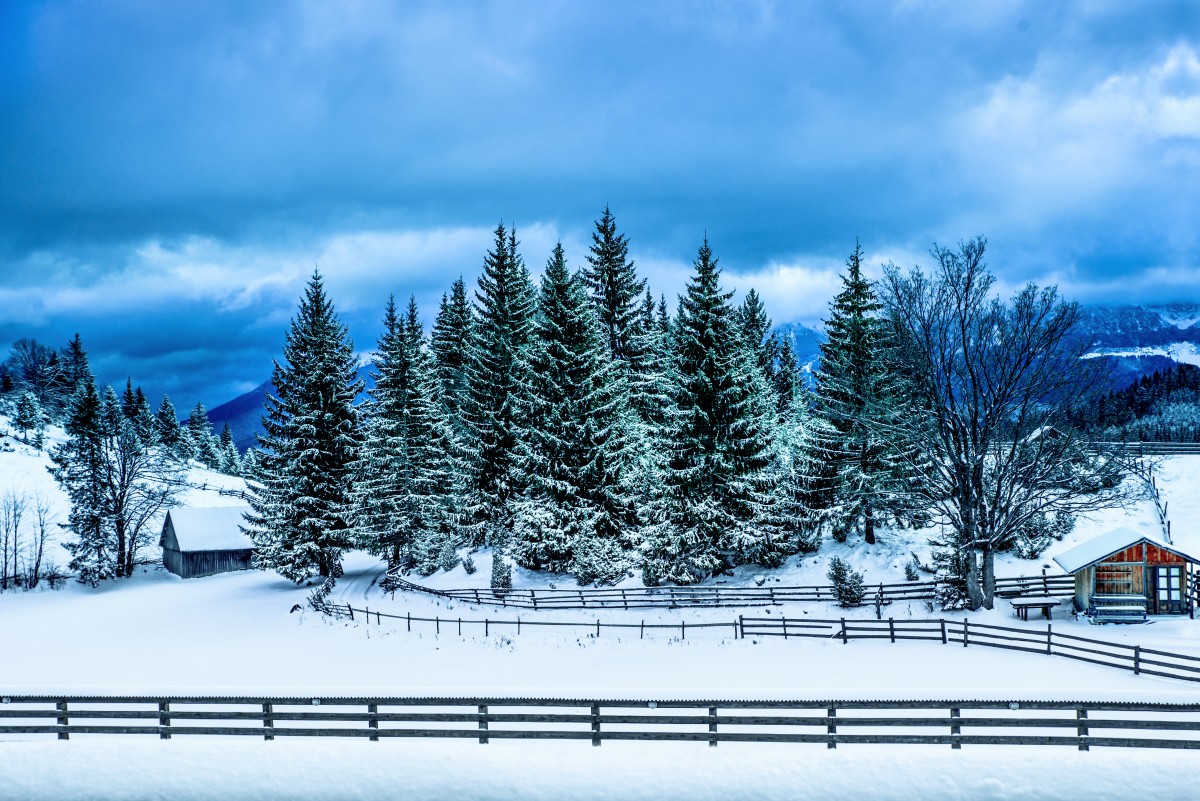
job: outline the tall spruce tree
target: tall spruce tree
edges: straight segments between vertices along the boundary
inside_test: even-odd
[[[342,551],[350,544],[346,523],[351,464],[356,460],[359,440],[354,400],[364,385],[358,377],[352,341],[327,297],[320,271],[314,271],[285,339],[282,362],[274,363],[272,379],[277,395],[268,395],[258,482],[250,484],[251,513],[247,516],[247,529],[256,545],[255,564],[299,583],[315,573],[333,578],[341,574]]]
[[[211,469],[218,469],[220,463],[219,448],[206,408],[202,402],[198,402],[191,411],[186,424],[192,446],[192,457]]]
[[[431,331],[431,349],[435,360],[436,372],[441,384],[440,395],[452,423],[460,436],[465,432],[464,407],[468,401],[469,390],[468,379],[468,364],[471,352],[472,324],[472,314],[463,280],[460,276],[454,283],[449,296],[443,295],[437,316]]]
[[[519,444],[514,469],[524,487],[523,496],[514,505],[514,536],[509,551],[518,563],[530,568],[573,573],[581,583],[611,582],[627,571],[623,548],[629,541],[627,529],[633,516],[631,505],[624,496],[622,475],[626,460],[621,383],[582,282],[569,273],[560,242],[549,259],[541,287],[535,340],[531,349],[523,402],[526,419],[533,422]]]
[[[628,243],[626,235],[617,233],[616,221],[607,205],[601,218],[596,221],[587,266],[583,271],[583,277],[591,293],[612,360],[620,364],[637,360],[639,343],[637,335],[638,303],[646,284],[646,280],[638,280],[633,261],[628,260]]]
[[[526,425],[519,410],[520,388],[533,328],[535,298],[529,275],[518,252],[515,229],[508,231],[502,223],[496,228],[494,245],[485,258],[476,295],[476,329],[467,366],[469,393],[466,406],[469,468],[466,505],[468,531],[472,545],[501,545],[506,538],[513,475],[512,468],[516,445]]]
[[[773,337],[769,336],[771,328],[771,321],[767,315],[761,299],[755,289],[751,288],[747,292],[742,304],[737,310],[735,317],[736,324],[740,330],[746,346],[750,351],[765,380],[773,382],[779,355],[779,342]]]
[[[183,434],[176,410],[168,395],[164,393],[162,400],[155,414],[156,434],[159,442],[178,456],[182,450],[183,440]]]
[[[644,547],[643,576],[651,583],[664,580],[690,584],[727,567],[747,562],[777,565],[788,549],[775,507],[772,438],[773,409],[760,370],[752,360],[736,325],[729,294],[720,288],[718,264],[706,240],[701,247],[672,332],[674,351],[674,419],[668,437],[668,462],[664,475],[664,515]]]
[[[54,467],[49,470],[65,492],[71,505],[68,521],[63,526],[73,537],[64,544],[72,556],[68,568],[77,573],[80,581],[95,585],[100,581],[116,575],[115,547],[107,521],[104,480],[106,470],[101,399],[89,371],[88,375],[79,378],[78,389],[72,399],[65,427],[67,440],[49,451]]]
[[[356,478],[352,495],[356,539],[362,547],[385,558],[390,566],[417,566],[421,573],[430,573],[438,566],[438,551],[453,534],[453,505],[458,491],[449,462],[457,449],[450,440],[449,425],[437,394],[438,380],[427,352],[415,301],[410,301],[406,317],[399,314],[391,297],[384,314],[384,331],[379,340],[372,375],[374,383],[364,410],[364,439],[354,471]]]
[[[826,323],[826,341],[821,344],[821,356],[817,387],[822,412],[837,431],[837,442],[833,455],[836,468],[834,537],[844,541],[851,530],[861,531],[865,544],[873,544],[888,472],[885,444],[874,433],[868,419],[879,415],[889,401],[886,369],[883,361],[885,325],[879,314],[882,307],[870,283],[861,273],[861,247],[857,241],[847,261],[847,272],[842,277],[843,289],[830,304],[830,315]]]

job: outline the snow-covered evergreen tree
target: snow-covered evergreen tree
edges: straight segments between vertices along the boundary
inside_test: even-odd
[[[529,275],[517,250],[516,230],[508,231],[502,224],[497,227],[493,249],[487,254],[476,294],[476,325],[467,366],[469,394],[466,410],[469,464],[465,515],[471,545],[497,544],[494,540],[507,538],[510,497],[514,495],[512,466],[517,443],[527,425],[519,411],[521,386],[529,344],[532,338],[535,296]]]
[[[614,365],[583,284],[568,271],[561,243],[556,245],[542,281],[535,339],[530,354],[523,399],[523,416],[530,424],[518,443],[518,456],[512,465],[523,494],[514,504],[513,537],[509,549],[517,563],[530,568],[573,573],[581,583],[613,581],[627,570],[622,547],[628,545],[632,506],[625,496],[622,475],[628,456],[626,452],[623,376]]]
[[[822,412],[838,432],[838,441],[834,456],[837,469],[835,493],[836,519],[834,525],[834,537],[844,542],[850,531],[860,531],[867,545],[875,543],[875,530],[890,478],[886,444],[875,433],[877,428],[868,422],[879,416],[891,402],[887,371],[883,360],[886,327],[879,314],[882,307],[870,283],[861,273],[861,248],[857,242],[847,261],[847,273],[842,276],[843,289],[830,304],[830,315],[826,323],[826,340],[822,345],[817,387]]]
[[[286,337],[282,362],[276,360],[271,378],[277,394],[268,396],[263,425],[260,482],[250,484],[252,513],[248,515],[246,527],[256,545],[255,565],[275,571],[298,583],[315,573],[331,578],[340,575],[342,552],[350,543],[346,523],[351,464],[356,460],[359,440],[354,402],[362,387],[350,338],[328,298],[319,271],[314,271]]]
[[[183,442],[183,435],[176,410],[168,395],[164,393],[162,400],[155,414],[156,430],[156,437],[163,446],[178,456],[184,456],[188,451],[189,443]]]
[[[628,259],[628,242],[626,236],[618,233],[614,216],[606,205],[601,218],[596,221],[586,267],[582,274],[595,304],[601,328],[613,361],[624,366],[631,360],[637,361],[639,344],[638,339],[639,300],[647,281],[638,279],[633,262]]]
[[[774,411],[765,382],[736,325],[729,294],[720,289],[718,265],[706,240],[701,247],[672,332],[674,351],[674,418],[669,434],[669,457],[664,476],[663,522],[647,537],[643,557],[643,577],[649,581],[695,582],[723,568],[746,562],[777,564],[788,548],[775,506],[772,431]]]
[[[751,350],[754,360],[767,383],[773,383],[779,354],[779,343],[774,337],[770,337],[771,321],[767,315],[760,297],[752,287],[747,292],[742,304],[738,308],[735,315],[735,322],[740,331],[746,347]]]
[[[106,524],[107,517],[103,482],[105,473],[104,440],[101,401],[93,380],[81,381],[80,388],[72,400],[65,426],[68,439],[50,450],[50,457],[54,464],[51,473],[67,495],[71,505],[68,521],[62,526],[73,535],[63,546],[71,553],[69,569],[78,573],[80,581],[94,585],[116,574],[115,550],[110,528]]]
[[[352,497],[356,538],[363,547],[387,559],[389,566],[413,565],[426,575],[448,560],[447,551],[456,545],[459,449],[439,395],[439,380],[427,350],[415,300],[410,300],[406,316],[400,316],[390,298],[384,318],[384,332],[379,340],[372,375],[374,383],[364,413],[364,439],[354,471],[356,477]]]
[[[29,432],[33,431],[35,435],[43,429],[45,424],[44,419],[45,413],[35,394],[26,390],[20,396],[16,404],[13,420],[14,427],[22,432],[22,440],[29,443]]]
[[[218,439],[218,468],[220,472],[230,475],[241,476],[241,456],[238,450],[227,420]]]
[[[219,445],[209,420],[207,410],[202,402],[198,402],[191,411],[186,423],[192,447],[192,457],[211,469],[219,469],[220,462]]]
[[[464,280],[460,277],[454,282],[449,296],[443,295],[437,316],[431,331],[431,349],[435,360],[437,375],[441,383],[440,395],[456,433],[461,437],[465,433],[464,407],[468,400],[469,393],[468,372],[473,331],[472,311],[467,297]]]

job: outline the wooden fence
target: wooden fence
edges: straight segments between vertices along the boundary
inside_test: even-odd
[[[69,739],[73,735],[139,735],[169,739],[176,736],[307,737],[344,737],[374,740],[397,738],[461,738],[486,743],[493,739],[580,740],[599,746],[606,740],[647,740],[670,741],[811,743],[834,748],[842,744],[1017,745],[1062,745],[1087,750],[1094,746],[1187,749],[1200,749],[1200,705],[1110,702],[955,700],[905,701],[824,700],[802,701],[543,699],[539,698],[205,697],[11,696],[0,698],[0,737]]]
[[[1100,442],[1095,444],[1094,449],[1102,451],[1115,451],[1134,456],[1164,456],[1187,455],[1200,455],[1200,443],[1170,442]]]
[[[532,589],[528,588],[500,590],[485,588],[436,589],[410,582],[392,570],[381,583],[382,588],[393,593],[397,590],[416,592],[472,604],[537,610],[738,607],[774,605],[801,602],[833,602],[837,600],[832,586],[771,586],[769,582],[762,587],[680,586],[613,588]],[[996,580],[998,597],[1006,598],[1029,594],[1069,597],[1074,594],[1074,582],[1071,576],[1043,576],[1000,578]],[[868,585],[862,605],[888,604],[898,601],[935,600],[939,581]]]
[[[813,638],[837,640],[847,645],[851,640],[928,641],[942,644],[996,648],[1067,658],[1142,674],[1200,683],[1200,657],[1058,632],[1048,623],[1044,630],[984,624],[943,618],[917,619],[839,619],[739,617],[731,622],[628,623],[507,619],[399,615],[318,601],[314,605],[321,613],[377,625],[403,625],[409,633],[415,624],[435,633],[482,633],[485,637],[495,633],[520,634],[541,628],[571,628],[599,638],[606,629],[618,634],[637,632],[640,640],[648,633],[663,632],[686,639],[688,631],[731,635],[736,638],[776,636],[786,639]]]
[[[1048,623],[1044,630],[972,623],[966,617],[961,620],[937,619],[889,619],[885,620],[851,619],[828,620],[740,617],[739,636],[778,636],[786,638],[810,637],[841,640],[844,644],[856,639],[923,640],[963,646],[980,646],[1062,657],[1113,668],[1129,670],[1136,675],[1143,674],[1200,683],[1200,657],[1058,632]]]

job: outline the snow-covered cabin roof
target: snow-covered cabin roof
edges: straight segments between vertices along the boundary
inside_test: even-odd
[[[239,529],[245,522],[243,515],[251,511],[248,505],[214,507],[180,507],[169,510],[168,514],[180,551],[240,550],[254,548],[253,541]]]
[[[1162,538],[1128,527],[1120,527],[1085,542],[1052,558],[1068,573],[1074,573],[1083,568],[1098,562],[1131,546],[1142,542],[1146,542],[1176,554],[1195,564],[1200,560],[1173,544],[1169,544]]]

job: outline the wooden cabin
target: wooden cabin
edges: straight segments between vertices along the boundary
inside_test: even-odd
[[[1095,622],[1142,622],[1150,614],[1194,614],[1194,595],[1191,591],[1194,568],[1200,561],[1175,545],[1132,528],[1119,528],[1081,544],[1055,557],[1055,561],[1075,579],[1075,610],[1085,612]]]
[[[183,578],[200,577],[251,568],[254,545],[248,536],[240,528],[245,523],[244,516],[251,508],[245,505],[219,507],[181,507],[169,510],[164,521],[160,544],[163,550],[163,562],[167,570]]]

